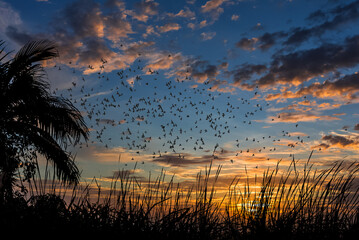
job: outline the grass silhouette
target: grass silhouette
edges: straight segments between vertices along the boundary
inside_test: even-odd
[[[221,170],[221,166],[214,170],[212,164],[202,173],[198,173],[195,183],[191,186],[183,186],[179,183],[174,183],[173,178],[165,182],[166,175],[163,170],[155,179],[140,180],[123,171],[113,177],[110,189],[102,189],[95,178],[91,184],[70,188],[50,177],[48,172],[42,179],[39,174],[32,180],[24,183],[27,187],[20,185],[13,200],[1,206],[0,223],[4,231],[15,232],[21,229],[24,233],[28,232],[47,233],[51,235],[71,234],[79,236],[109,236],[124,239],[142,238],[149,239],[295,239],[349,239],[359,233],[359,190],[356,177],[359,167],[357,163],[338,162],[328,168],[319,170],[315,169],[309,158],[303,165],[299,166],[295,160],[282,172],[279,162],[275,168],[266,170],[261,177],[253,179],[247,174],[247,179],[234,178],[225,195],[217,198],[216,186]]]

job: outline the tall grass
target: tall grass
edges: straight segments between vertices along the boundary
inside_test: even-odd
[[[112,178],[110,188],[102,188],[95,178],[90,184],[70,188],[50,177],[48,170],[43,178],[39,175],[21,187],[29,192],[19,192],[13,203],[1,206],[1,226],[10,231],[14,231],[20,226],[28,231],[75,232],[81,235],[106,234],[127,239],[142,237],[149,239],[260,239],[272,237],[279,239],[345,239],[359,232],[359,200],[357,174],[359,167],[357,163],[347,164],[343,161],[321,170],[315,169],[309,158],[301,167],[295,160],[283,171],[279,162],[275,168],[264,171],[263,176],[252,178],[248,173],[246,179],[235,178],[229,185],[226,194],[218,199],[216,189],[222,166],[214,170],[212,164],[197,175],[195,183],[189,186],[174,182],[174,175],[168,182],[164,170],[155,179],[149,176],[148,180],[139,179],[122,170]]]

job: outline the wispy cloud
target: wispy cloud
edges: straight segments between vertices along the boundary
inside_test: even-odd
[[[157,27],[159,31],[163,33],[171,31],[176,31],[180,29],[182,27],[177,23],[168,23],[162,26]]]
[[[157,15],[158,11],[158,5],[160,5],[156,2],[151,0],[147,1],[136,2],[134,5],[134,10],[125,10],[126,14],[130,15],[132,18],[142,22],[146,22],[153,16]]]
[[[340,120],[340,118],[332,116],[324,115],[319,115],[312,113],[292,112],[283,112],[275,116],[270,116],[267,118],[267,122],[277,123],[280,122],[292,123],[303,122],[328,121]]]
[[[216,32],[203,32],[202,34],[201,32],[201,37],[203,41],[211,40],[212,39],[216,36]]]

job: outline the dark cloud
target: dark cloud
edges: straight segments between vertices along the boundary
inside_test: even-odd
[[[5,33],[7,36],[8,37],[13,40],[20,45],[24,45],[29,42],[35,40],[36,40],[35,37],[30,34],[20,30],[17,27],[13,26],[8,26]]]
[[[358,99],[359,95],[359,78],[358,74],[350,74],[352,75],[347,75],[335,81],[326,81],[321,84],[313,84],[307,87],[303,88],[298,91],[298,94],[302,96],[309,94],[322,98],[329,97],[333,98],[338,96],[350,100]]]
[[[359,123],[354,126],[354,130],[355,130],[359,131]]]
[[[155,2],[150,0],[151,1],[144,1],[136,2],[134,5],[134,11],[130,10],[126,11],[127,15],[128,14],[138,21],[147,22],[149,18],[155,15],[157,15],[158,11],[158,3]]]
[[[110,57],[115,55],[115,53],[107,47],[105,42],[103,39],[95,38],[90,38],[83,41],[84,45],[83,49],[79,54],[79,58],[80,62],[91,63],[99,63],[99,59],[104,58],[108,59]]]
[[[247,38],[243,38],[238,42],[237,41],[236,46],[239,48],[246,50],[251,51],[255,50],[255,45],[258,40],[257,38],[250,38],[252,39]]]
[[[274,45],[275,45],[277,40],[284,37],[288,35],[288,34],[282,31],[278,31],[280,32],[268,33],[263,34],[260,38],[259,36],[258,47],[259,48],[263,51],[268,49]]]
[[[212,80],[213,79],[219,74],[217,66],[209,64],[204,67],[203,71],[202,71],[199,69],[197,69],[198,66],[196,63],[197,66],[192,66],[194,67],[193,69],[192,76],[197,79],[201,80],[201,79],[205,80],[203,82],[208,79]]]
[[[144,14],[144,13],[153,15],[157,14],[158,10],[158,3],[155,2],[151,0],[147,1],[140,1],[135,3],[134,6],[136,10],[140,13]]]
[[[313,83],[308,86],[300,88],[298,91],[294,92],[288,91],[284,91],[280,93],[276,94],[271,94],[267,95],[266,100],[274,100],[290,98],[298,98],[309,95],[313,96],[317,98],[328,98],[332,99],[336,98],[340,99],[344,101],[357,101],[359,98],[359,74],[350,74],[338,79],[331,81],[325,81],[322,83]]]
[[[341,68],[356,66],[359,62],[359,35],[346,39],[344,45],[324,44],[320,47],[307,50],[298,51],[293,53],[275,56],[267,73],[255,82],[254,84],[265,87],[281,84],[287,84],[298,85],[315,77],[331,72],[336,71]]]
[[[199,157],[195,157],[189,154],[181,155],[177,155],[174,154],[170,155],[166,155],[159,157],[156,158],[152,161],[155,162],[165,164],[173,166],[181,166],[210,164],[212,160],[220,161],[224,159],[222,158],[217,156],[209,155],[203,155]]]
[[[205,60],[201,60],[197,58],[188,58],[182,62],[181,66],[177,67],[179,68],[175,70],[174,76],[175,75],[182,78],[184,77],[186,78],[190,78],[193,80],[197,82],[202,83],[207,82],[205,81],[211,82],[215,81],[217,76],[221,73],[221,70],[225,69],[228,67],[228,63],[224,62],[217,65],[214,65]]]
[[[141,181],[145,180],[145,177],[139,176],[138,175],[138,171],[137,171],[133,169],[128,170],[124,169],[113,172],[115,173],[111,176],[106,178],[113,179],[136,179],[137,181]]]
[[[320,139],[324,142],[312,148],[321,148],[325,149],[332,148],[339,148],[349,150],[359,150],[359,141],[358,137],[352,136],[343,136],[335,135],[329,134],[331,135],[325,135]]]
[[[103,21],[99,4],[91,0],[79,0],[67,6],[64,10],[61,17],[56,20],[59,20],[58,24],[62,25],[61,27],[71,30],[73,34],[78,36],[82,38],[87,37],[99,36],[103,36]],[[64,19],[61,22],[60,18]]]
[[[117,121],[110,119],[96,119],[96,121],[97,123],[106,124],[110,125],[115,126],[117,125]]]
[[[334,30],[339,28],[346,24],[353,22],[359,18],[359,1],[356,1],[344,6],[339,6],[335,8],[330,10],[328,14],[320,10],[313,13],[307,18],[311,19],[319,19],[317,18],[323,19],[329,15],[333,15],[331,20],[327,20],[319,25],[308,28],[296,28],[291,31],[289,36],[285,43],[285,44],[290,45],[296,45],[300,44],[305,41],[306,41],[311,37],[316,36],[320,36],[327,31]]]
[[[331,144],[334,145],[339,144],[343,146],[351,145],[351,144],[355,143],[355,141],[342,136],[328,135],[326,135],[322,137],[322,140],[326,141]]]
[[[306,19],[307,21],[315,23],[316,22],[320,21],[324,21],[328,19],[328,14],[320,9],[320,10],[315,11],[310,14]]]
[[[255,74],[259,75],[266,71],[267,69],[268,68],[264,65],[260,64],[244,64],[231,71],[232,77],[233,75],[233,80],[236,85],[244,82],[245,81],[250,80],[253,75]]]
[[[125,5],[126,4],[122,1],[118,0],[108,0],[105,2],[105,6],[111,9],[111,8],[115,8],[124,9]]]
[[[269,33],[265,33],[262,35],[258,37],[251,38],[243,38],[239,41],[236,44],[237,47],[248,51],[252,51],[258,48],[259,49],[263,51],[266,51],[277,43],[278,39],[288,36],[288,34],[282,31],[277,31],[279,32]]]
[[[359,1],[355,1],[346,5],[337,7],[329,10],[328,11],[318,10],[310,14],[306,19],[311,22],[316,23],[321,22],[321,24],[310,27],[296,27],[288,31],[281,31],[270,33],[266,33],[258,37],[248,38],[243,38],[235,44],[236,46],[245,50],[252,51],[258,48],[263,51],[268,49],[277,44],[280,39],[285,39],[283,44],[289,46],[293,45],[297,46],[308,40],[313,37],[318,37],[322,36],[325,32],[340,29],[343,25],[351,23],[358,19],[359,19]]]
[[[115,14],[107,15],[104,19],[105,29],[105,33],[108,39],[114,42],[116,42],[128,37],[129,34],[133,34],[134,32],[130,23],[126,20],[126,16],[121,13],[113,13]]]

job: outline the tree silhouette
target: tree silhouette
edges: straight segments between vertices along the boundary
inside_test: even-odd
[[[5,52],[3,47],[0,51],[0,197],[0,201],[12,196],[16,172],[21,166],[29,176],[37,169],[33,167],[37,161],[37,153],[42,155],[53,164],[57,177],[67,183],[78,184],[80,174],[73,157],[66,149],[67,144],[77,144],[83,138],[88,141],[88,129],[80,112],[68,99],[51,95],[48,81],[41,62],[57,57],[58,53],[55,43],[47,40],[29,42],[18,51],[12,59],[6,60],[10,54]],[[0,48],[4,45],[4,41],[0,41]]]

